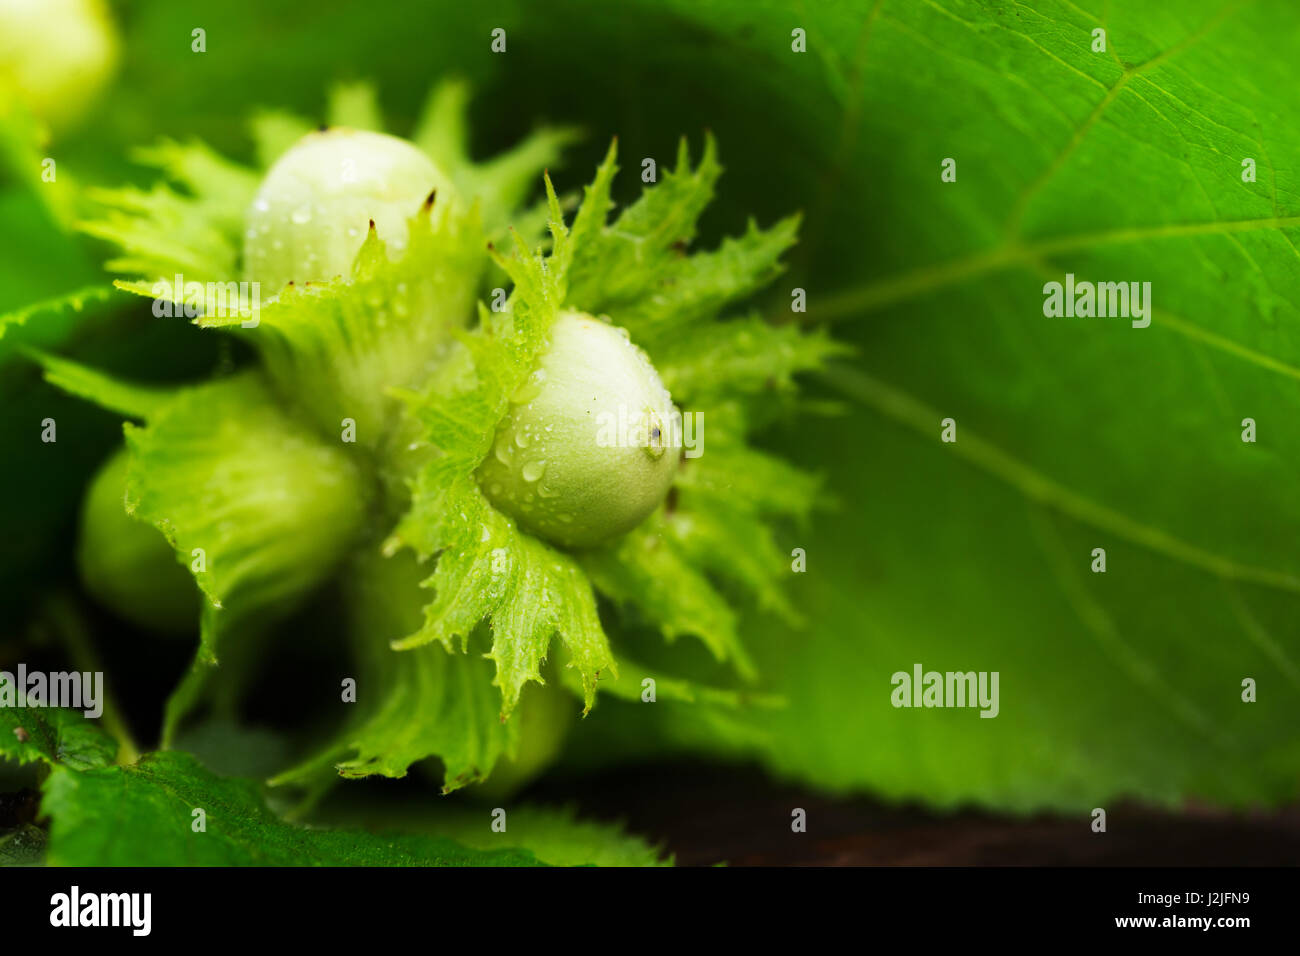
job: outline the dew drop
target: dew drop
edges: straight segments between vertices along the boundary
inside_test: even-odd
[[[534,482],[541,478],[545,470],[546,463],[545,460],[534,460],[524,464],[521,472],[525,481],[530,482]]]

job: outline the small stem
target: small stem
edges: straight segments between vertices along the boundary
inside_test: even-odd
[[[101,660],[89,637],[86,627],[74,607],[73,598],[61,593],[48,601],[45,609],[57,636],[66,651],[73,666],[78,671],[103,674],[104,670]],[[105,682],[101,688],[103,710],[100,719],[104,728],[118,743],[118,764],[134,764],[141,754],[114,696]]]
[[[322,774],[308,781],[300,798],[290,806],[283,810],[281,815],[286,820],[293,822],[302,822],[305,817],[316,809],[323,798],[333,791],[340,779],[337,774]]]

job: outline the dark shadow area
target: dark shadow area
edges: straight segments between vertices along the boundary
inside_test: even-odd
[[[1092,833],[1090,817],[1069,818],[1047,815],[1020,817],[967,810],[945,815],[913,806],[892,806],[864,798],[836,799],[776,782],[756,771],[713,767],[701,764],[664,764],[590,776],[543,781],[523,795],[531,802],[575,802],[584,816],[624,821],[629,829],[663,845],[679,865],[907,866],[1291,866],[1300,861],[1300,810],[1293,808],[1275,813],[1235,814],[1200,807],[1168,812],[1126,803],[1108,809],[1106,833]],[[807,833],[791,833],[791,814],[795,807],[807,811]]]

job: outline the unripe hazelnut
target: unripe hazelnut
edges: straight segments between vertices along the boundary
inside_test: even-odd
[[[387,135],[344,128],[331,128],[307,134],[272,165],[247,212],[243,264],[245,278],[264,284],[266,294],[276,294],[289,282],[325,281],[348,275],[372,222],[391,259],[398,259],[407,248],[409,221],[435,190],[440,202],[450,201],[453,190],[450,180],[436,167],[430,158],[407,141]]]
[[[488,499],[532,534],[565,547],[580,548],[594,546],[633,529],[664,500],[680,461],[680,450],[672,444],[675,410],[669,394],[645,353],[630,342],[626,332],[590,315],[566,310],[555,321],[548,346],[524,386],[512,398],[509,410],[498,428],[492,448],[476,475]]]

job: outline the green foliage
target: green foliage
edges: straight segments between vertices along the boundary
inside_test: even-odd
[[[581,820],[572,809],[524,805],[510,812],[507,836],[510,843],[534,854],[541,861],[552,866],[578,866],[589,865],[626,867],[669,866],[672,860],[664,860],[662,852],[646,843],[641,837],[626,833],[619,825]],[[465,845],[480,850],[490,850],[503,839],[485,826],[482,811],[453,810],[435,817],[427,826],[427,832],[445,836]]]
[[[34,349],[23,349],[24,354],[40,365],[44,373],[46,381],[67,393],[89,401],[107,410],[129,418],[142,419],[159,412],[171,396],[171,390],[123,382],[89,367]]]
[[[24,824],[10,830],[0,830],[0,866],[13,866],[36,865],[43,861],[47,841],[45,831],[33,824]]]
[[[202,284],[237,277],[242,217],[256,190],[257,175],[224,159],[199,142],[183,145],[165,140],[153,148],[136,152],[137,161],[159,169],[168,181],[157,183],[148,191],[132,187],[88,190],[88,198],[102,210],[97,216],[80,223],[82,231],[118,246],[122,253],[105,264],[110,271],[144,277],[150,287],[158,279],[172,280],[177,273]]]
[[[692,170],[684,142],[676,171],[607,225],[616,151],[611,147],[569,229],[548,179],[552,248],[549,255],[534,254],[517,238],[515,257],[497,257],[515,285],[501,313],[482,311],[480,329],[461,339],[461,351],[446,363],[425,394],[411,399],[426,441],[441,453],[424,467],[413,486],[413,504],[388,546],[411,546],[423,559],[439,554],[424,626],[397,647],[466,639],[483,619],[491,621],[497,677],[508,716],[525,681],[538,680],[552,635],[558,634],[581,681],[588,709],[603,671],[617,672],[583,567],[609,596],[647,612],[670,640],[685,632],[700,636],[719,660],[732,660],[743,677],[755,676],[736,632],[733,612],[702,570],[732,567],[714,556],[747,555],[735,578],[759,592],[767,606],[783,607],[777,575],[782,561],[762,521],[767,514],[805,511],[809,487],[802,478],[767,491],[765,500],[735,499],[731,523],[719,523],[685,509],[695,499],[708,503],[708,483],[697,482],[681,512],[664,510],[620,540],[594,554],[568,555],[524,533],[487,501],[472,475],[486,455],[511,398],[526,383],[561,307],[607,311],[615,323],[629,322],[633,331],[671,330],[683,354],[691,353],[692,333],[705,336],[719,309],[735,296],[750,291],[771,274],[776,254],[790,243],[789,222],[774,228],[775,241],[751,225],[745,241],[724,245],[722,252],[686,257],[683,253],[720,172],[710,140],[698,167]],[[664,285],[674,288],[685,319],[680,321],[641,303]],[[741,408],[716,404],[734,444],[743,433]],[[715,483],[730,484],[729,464],[747,464],[725,456],[697,466],[715,473]],[[777,352],[765,369],[768,376],[789,375],[797,366]],[[720,281],[693,260],[702,257],[725,277]]]
[[[512,223],[511,218],[536,187],[537,172],[559,163],[563,150],[578,138],[577,130],[569,127],[540,127],[509,150],[485,162],[477,163],[470,158],[470,131],[468,123],[469,84],[461,78],[442,81],[429,95],[411,138],[414,143],[437,160],[439,166],[451,176],[461,194],[477,198],[490,237],[500,237]]]
[[[683,141],[677,169],[611,221],[612,147],[569,228],[558,196],[545,176],[549,251],[533,250],[516,230],[510,256],[484,242],[524,197],[539,164],[554,160],[572,132],[545,130],[486,165],[469,160],[465,86],[452,82],[434,91],[415,138],[454,179],[464,198],[428,203],[410,221],[410,242],[395,260],[372,229],[347,277],[285,289],[262,305],[256,323],[247,309],[221,311],[209,292],[172,287],[171,296],[202,327],[222,329],[253,344],[264,370],[177,391],[134,386],[54,355],[33,353],[51,383],[145,424],[127,426],[126,513],[161,531],[204,595],[201,642],[194,667],[168,703],[164,737],[169,742],[206,693],[222,633],[262,631],[291,612],[343,567],[354,649],[363,675],[362,703],[313,757],[277,777],[277,782],[313,785],[329,767],[346,776],[403,776],[411,764],[435,755],[443,763],[446,791],[484,779],[503,758],[522,766],[515,709],[527,682],[540,682],[557,636],[559,669],[590,710],[600,682],[620,680],[592,582],[622,605],[645,615],[669,639],[692,633],[747,680],[757,677],[717,577],[754,593],[760,605],[795,621],[780,584],[782,559],[767,522],[807,513],[816,483],[743,443],[751,417],[763,417],[764,389],[791,392],[792,378],[838,352],[827,338],[768,326],[753,317],[720,323],[721,310],[770,281],[794,238],[795,218],[688,256],[688,248],[720,172],[711,138],[695,168]],[[522,531],[483,496],[474,478],[510,402],[530,378],[561,307],[600,311],[665,349],[665,370],[722,418],[711,429],[724,453],[688,466],[680,490],[640,529],[596,553],[568,554]],[[173,186],[99,193],[107,214],[86,227],[124,250],[109,266],[136,276],[119,287],[154,298],[156,279],[222,283],[233,279],[244,214],[257,176],[200,145],[165,143],[137,157],[162,170]],[[366,86],[339,86],[330,93],[330,121],[369,130],[383,125],[373,92]],[[253,124],[260,157],[269,161],[302,126],[289,115],[263,113]],[[472,308],[492,259],[514,285],[503,312]],[[759,698],[665,676],[667,696],[738,704]],[[757,495],[735,494],[750,476],[769,473],[784,482]],[[337,443],[339,427],[355,427],[358,441]],[[718,376],[702,375],[701,357],[718,364]],[[490,628],[486,654],[469,653]]]
[[[779,4],[670,5],[713,37],[753,35],[709,64],[711,79],[747,75],[747,95],[775,115],[796,95],[791,124],[749,140],[763,171],[754,191],[775,181],[813,198],[799,251],[811,320],[828,319],[858,352],[828,378],[849,409],[841,419],[806,419],[767,443],[821,470],[841,508],[787,543],[807,549],[808,573],[795,576],[791,600],[811,618],[805,638],[768,615],[745,615],[743,627],[757,664],[790,706],[738,719],[767,737],[756,742],[662,710],[652,715],[669,748],[755,754],[777,773],[838,792],[868,790],[892,799],[1080,812],[1125,795],[1179,806],[1189,795],[1235,806],[1295,799],[1299,750],[1295,736],[1300,505],[1292,491],[1300,449],[1294,386],[1299,366],[1300,209],[1286,159],[1298,146],[1294,8],[1204,3],[809,5],[798,17],[809,38],[807,56],[777,55]],[[919,661],[928,669],[1001,671],[1002,711],[991,721],[962,710],[899,710],[890,706],[890,675]],[[1044,318],[1042,284],[1069,272],[1084,280],[1151,280],[1155,307],[1149,330],[1118,320]],[[761,52],[781,65],[760,76],[745,64]],[[799,156],[818,156],[798,185],[778,174],[799,172]],[[957,443],[939,441],[941,418],[956,418]],[[957,158],[957,182],[940,182],[941,158]],[[1107,573],[1090,573],[1092,548],[1107,549]],[[1241,442],[1242,418],[1259,422],[1258,443]],[[1258,681],[1258,703],[1241,702],[1243,678]],[[1092,30],[1105,27],[1108,50],[1092,53]],[[774,145],[781,135],[800,143],[789,159]],[[1257,182],[1242,181],[1245,157],[1257,160]]]
[[[0,757],[21,763],[39,762],[49,769],[42,786],[42,815],[50,820],[48,839],[42,829],[28,825],[0,833],[0,865],[45,864],[69,866],[346,866],[531,866],[543,862],[555,865],[659,865],[659,854],[616,826],[578,822],[569,811],[524,807],[511,811],[507,836],[493,831],[486,812],[455,811],[430,817],[426,810],[385,815],[383,830],[298,825],[284,821],[271,810],[256,782],[213,774],[190,754],[173,751],[153,753],[130,765],[113,765],[114,743],[81,715],[64,710],[0,708]]]
[[[487,777],[501,758],[516,753],[520,720],[500,720],[500,695],[492,688],[493,666],[478,653],[461,653],[439,646],[421,647],[398,655],[389,646],[419,626],[424,596],[418,587],[424,572],[409,553],[386,558],[371,551],[357,556],[345,570],[351,614],[350,631],[359,667],[357,712],[318,754],[275,778],[277,784],[309,783],[331,767],[344,777],[362,777],[374,774],[402,778],[411,765],[435,755],[442,760],[445,793]]]
[[[364,521],[367,490],[356,465],[340,447],[321,442],[280,411],[261,380],[248,374],[183,391],[143,427],[125,426],[130,456],[125,503],[130,514],[157,527],[176,550],[178,560],[189,567],[205,599],[200,658],[215,663],[219,630],[231,626],[225,615],[239,619],[285,612],[323,580],[354,544]]]
[[[77,771],[108,767],[114,759],[117,749],[115,742],[101,733],[79,714],[64,709],[33,706],[19,707],[0,707],[0,757],[22,764],[39,762],[52,766],[61,766]],[[15,688],[20,695],[23,689]]]
[[[246,339],[260,352],[268,373],[283,392],[326,433],[337,433],[344,418],[355,420],[358,441],[374,448],[390,438],[400,411],[387,390],[421,383],[454,331],[463,327],[471,314],[485,263],[482,234],[476,215],[455,215],[448,205],[433,204],[411,219],[408,250],[397,263],[390,261],[384,244],[372,230],[358,254],[349,281],[288,287],[262,307],[256,328],[240,328],[247,320],[238,315],[200,318],[200,326],[226,329]]]
[[[788,706],[759,712],[699,700],[690,707],[601,706],[596,717],[618,753],[647,746],[756,757],[781,774],[825,788],[950,804],[1077,810],[1124,794],[1172,803],[1194,796],[1241,806],[1295,797],[1295,612],[1300,505],[1289,492],[1300,450],[1291,388],[1300,374],[1296,281],[1300,217],[1285,158],[1296,153],[1295,13],[1280,4],[996,2],[813,4],[631,0],[617,9],[578,1],[508,8],[531,42],[491,61],[462,41],[491,27],[489,12],[449,3],[427,14],[375,10],[345,42],[308,23],[255,72],[232,59],[201,92],[150,91],[149,112],[185,116],[213,142],[266,88],[299,113],[319,107],[318,59],[384,75],[391,117],[423,116],[414,135],[468,194],[520,196],[481,205],[484,233],[499,241],[508,222],[532,242],[518,203],[564,140],[551,132],[519,151],[533,168],[489,185],[460,160],[473,152],[463,86],[443,86],[424,108],[407,72],[416,58],[499,79],[475,142],[497,142],[522,119],[559,112],[638,156],[664,155],[665,137],[710,126],[728,150],[728,183],[700,224],[720,172],[710,147],[698,165],[682,162],[615,219],[612,160],[602,166],[563,247],[513,260],[516,273],[542,260],[564,276],[561,302],[607,316],[647,349],[680,405],[706,411],[707,454],[681,470],[671,504],[616,547],[573,559],[592,586],[624,610],[599,626],[622,677],[598,682],[634,700],[640,657],[638,622],[672,635],[693,634],[730,660],[746,660]],[[394,539],[433,560],[446,541],[474,546],[432,568],[432,634],[472,653],[507,641],[497,623],[536,554],[475,495],[470,452],[489,440],[510,382],[491,378],[491,323],[527,322],[507,313],[457,341],[434,383],[402,382],[413,428],[390,435],[389,448],[426,443],[393,469],[413,478],[412,511]],[[137,209],[147,223],[101,216],[141,275],[218,272],[238,243],[177,179],[174,193],[114,196],[112,209]],[[1000,670],[1005,700],[996,721],[957,711],[905,712],[889,707],[889,675],[919,660],[931,668]],[[1151,329],[1042,317],[1042,282],[1064,276],[1151,280],[1156,304]],[[715,322],[720,307],[768,282],[783,257],[808,295],[809,315],[791,316],[787,288],[773,291],[770,323],[753,311]],[[826,383],[847,414],[782,424],[796,376],[839,358]],[[497,654],[498,681],[517,688],[539,674],[542,621],[524,621]],[[253,147],[263,167],[309,125],[287,111],[259,113]],[[690,245],[754,214],[768,222],[802,207],[799,246],[790,219],[695,252]],[[379,122],[373,98],[354,87],[330,95],[328,110],[361,126]],[[387,764],[370,742],[328,760],[363,759],[389,771],[436,745],[431,727]],[[141,10],[136,55],[164,47],[176,13]],[[457,420],[437,420],[426,397],[438,388],[487,398]],[[606,82],[609,61],[666,80],[641,89]],[[231,10],[213,15],[251,35],[274,14]],[[700,685],[718,678],[708,662],[668,668]],[[399,728],[390,717],[353,738],[380,742]],[[808,33],[808,54],[789,52],[792,17]],[[595,677],[570,668],[561,680],[587,694]],[[792,548],[807,550],[808,574],[787,574]],[[1240,703],[1240,679],[1259,680],[1259,703]],[[1107,548],[1108,573],[1088,573],[1090,550]],[[835,322],[836,343],[794,320]],[[958,442],[940,443],[938,421],[957,419]],[[1244,417],[1259,421],[1259,443],[1239,441]],[[279,400],[293,399],[292,375],[273,375]],[[938,161],[956,157],[958,181],[941,182]],[[525,51],[565,49],[562,68]],[[1244,157],[1259,163],[1256,183],[1240,179]],[[121,109],[148,115],[128,88]],[[1107,30],[1107,50],[1090,49],[1094,29]],[[491,554],[501,547],[505,573],[494,579]],[[392,655],[443,654],[432,645]]]
[[[284,865],[515,866],[536,864],[531,854],[517,850],[472,850],[436,837],[310,829],[284,822],[266,807],[255,782],[212,775],[191,756],[177,752],[159,752],[129,766],[106,767],[79,772],[57,768],[44,783],[42,807],[52,819],[47,863],[70,866],[177,865],[197,866]],[[197,830],[195,810],[203,810],[203,830]]]
[[[29,320],[39,316],[43,325],[47,325],[62,314],[87,312],[94,315],[112,295],[112,289],[106,286],[90,286],[0,314],[0,340],[9,335],[11,341],[4,344],[6,351],[16,334],[27,332]]]

